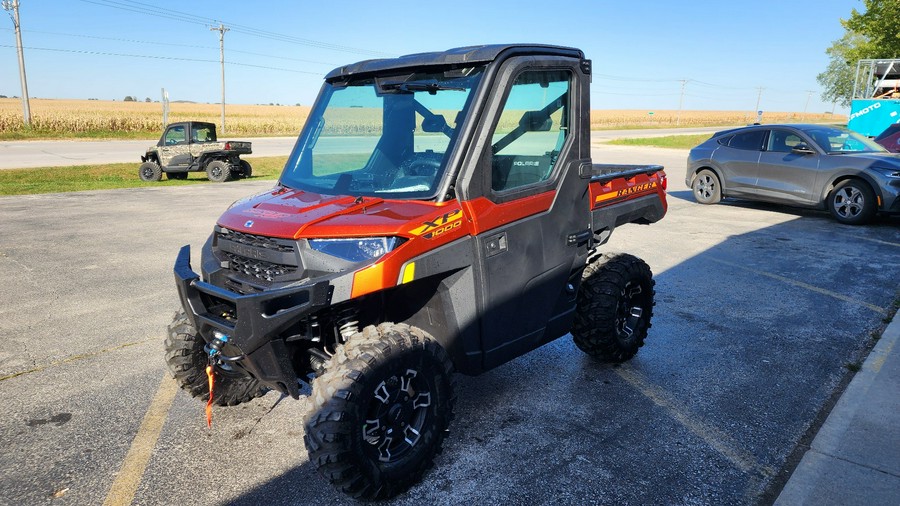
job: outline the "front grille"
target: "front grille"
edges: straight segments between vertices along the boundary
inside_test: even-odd
[[[217,234],[218,238],[223,239],[253,247],[263,248],[274,251],[283,252],[294,252],[294,242],[287,240],[249,234],[237,232],[232,230],[222,229]]]
[[[297,271],[297,267],[273,263],[262,260],[248,258],[228,252],[222,252],[228,260],[228,265],[230,270],[265,281],[273,282],[279,277],[292,274]]]

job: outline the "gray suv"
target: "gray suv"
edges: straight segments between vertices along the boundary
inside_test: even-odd
[[[862,224],[868,222],[878,213],[900,213],[900,155],[889,153],[882,147],[865,137],[841,127],[802,124],[798,125],[757,125],[719,132],[690,151],[687,163],[686,183],[693,191],[695,199],[702,204],[714,204],[726,197],[732,197],[823,209],[827,208],[838,221],[847,224]]]

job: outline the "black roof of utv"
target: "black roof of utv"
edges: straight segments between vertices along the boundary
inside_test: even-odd
[[[584,55],[581,50],[569,47],[534,44],[497,44],[491,45],[471,46],[451,49],[441,52],[433,52],[412,54],[388,59],[376,59],[363,61],[336,68],[325,77],[326,81],[339,81],[352,76],[357,77],[389,70],[422,67],[437,67],[459,65],[467,65],[490,62],[496,60],[501,54],[505,57],[527,55],[546,55],[565,56],[583,59]]]

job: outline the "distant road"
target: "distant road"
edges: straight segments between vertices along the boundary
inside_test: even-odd
[[[156,143],[152,140],[134,140],[80,141],[76,140],[46,141],[0,141],[0,169],[64,166],[133,162],[136,167],[141,163],[140,158],[152,144]],[[253,154],[248,157],[288,155],[297,137],[266,137],[264,138],[248,138],[252,143]]]
[[[64,140],[60,141],[0,141],[0,169],[67,166],[131,162],[137,166],[140,162],[140,158],[155,141],[149,140],[139,140],[81,141]],[[651,137],[677,134],[710,133],[726,128],[724,127],[706,128],[655,129],[641,130],[604,130],[592,132],[592,142],[602,142],[621,137]],[[287,156],[293,147],[296,137],[265,137],[247,139],[253,142],[253,154],[247,158],[261,156]]]

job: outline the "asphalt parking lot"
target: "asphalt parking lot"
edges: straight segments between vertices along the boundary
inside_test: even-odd
[[[771,502],[823,414],[850,374],[847,365],[859,363],[899,293],[900,218],[883,218],[866,227],[841,226],[824,213],[733,201],[714,206],[698,206],[682,183],[687,151],[595,146],[596,163],[663,163],[669,172],[669,215],[655,226],[622,226],[605,249],[633,253],[648,261],[656,277],[657,305],[648,342],[633,361],[618,367],[596,364],[565,337],[479,377],[460,377],[456,417],[436,468],[419,484],[391,504],[754,504]],[[170,268],[180,245],[191,243],[197,252],[220,212],[232,201],[270,186],[271,182],[250,182],[0,198],[0,338],[5,345],[0,350],[0,436],[5,448],[0,477],[0,504],[284,504],[349,504],[317,475],[302,445],[302,418],[310,404],[271,393],[244,406],[214,410],[212,430],[206,428],[202,404],[177,391],[162,361],[162,339],[178,301]]]

